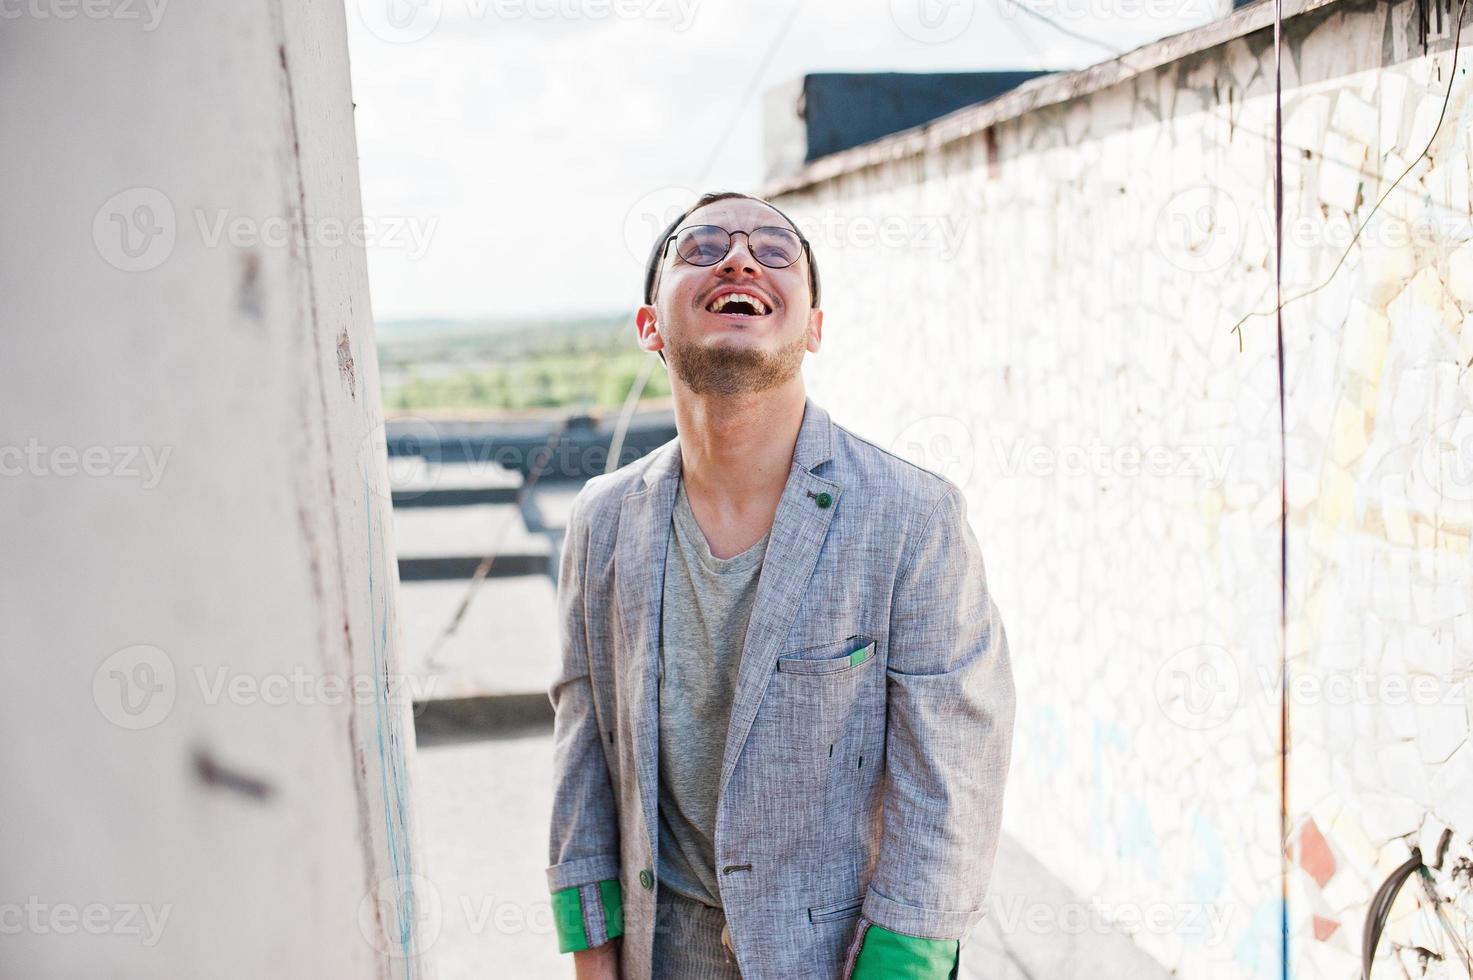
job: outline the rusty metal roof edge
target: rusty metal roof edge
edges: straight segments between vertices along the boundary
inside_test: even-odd
[[[774,198],[872,166],[920,154],[976,134],[997,124],[1035,110],[1097,92],[1170,63],[1273,25],[1273,1],[1264,0],[1236,10],[1222,19],[1151,42],[1115,58],[1077,70],[1040,78],[988,101],[963,108],[922,124],[816,160],[797,172],[765,183],[762,197]],[[1283,17],[1285,22],[1309,12],[1350,0],[1283,0]]]

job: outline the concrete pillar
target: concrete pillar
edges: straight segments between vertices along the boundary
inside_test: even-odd
[[[6,976],[423,977],[439,916],[435,893],[417,875],[406,761],[414,754],[409,692],[398,675],[397,589],[376,362],[366,276],[342,0],[17,0],[0,6],[0,455],[0,646],[7,694],[0,720],[0,972]]]

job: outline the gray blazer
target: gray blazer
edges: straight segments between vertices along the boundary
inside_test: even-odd
[[[861,916],[896,933],[939,939],[962,939],[982,916],[998,835],[1014,718],[1014,692],[1005,629],[987,588],[983,560],[960,487],[944,477],[901,459],[839,426],[809,397],[764,560],[739,670],[721,774],[715,846],[722,901],[742,973],[750,980],[840,977]],[[622,884],[624,980],[650,978],[656,886],[659,640],[664,558],[681,463],[678,437],[631,464],[588,481],[573,503],[560,564],[558,598],[564,662],[550,693],[555,710],[555,786],[548,881],[552,892],[579,885],[595,897],[600,879]],[[600,923],[591,923],[589,945],[601,942]]]

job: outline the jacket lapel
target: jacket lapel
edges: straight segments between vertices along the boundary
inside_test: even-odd
[[[740,662],[721,775],[722,793],[736,764],[817,561],[817,557],[841,498],[842,486],[811,471],[832,457],[832,427],[827,411],[808,397],[790,468],[767,547]],[[681,465],[678,437],[657,449],[640,485],[623,497],[616,549],[616,592],[625,648],[631,658],[624,671],[634,753],[640,800],[652,855],[657,852],[659,650],[666,551]],[[829,507],[818,506],[817,494],[828,493]]]
[[[764,559],[741,658],[723,760],[719,791],[723,794],[775,669],[778,656],[808,585],[833,517],[840,504],[842,486],[811,471],[832,457],[832,426],[827,412],[808,397],[790,471],[779,504]],[[829,494],[828,507],[819,506],[819,493]]]
[[[659,647],[666,550],[680,470],[678,437],[657,448],[640,486],[623,497],[615,556],[617,615],[623,626],[624,651],[630,659],[624,670],[616,672],[625,678],[626,689],[619,692],[629,706],[630,737],[634,754],[640,804],[645,818],[650,855],[657,853],[658,717]]]

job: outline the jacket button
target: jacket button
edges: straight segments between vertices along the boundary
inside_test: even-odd
[[[648,889],[653,888],[654,882],[654,878],[652,872],[648,869],[640,870],[639,877],[639,881],[643,888]]]
[[[832,496],[827,492],[819,492],[815,498],[817,505],[822,509],[828,508],[832,503]]]

